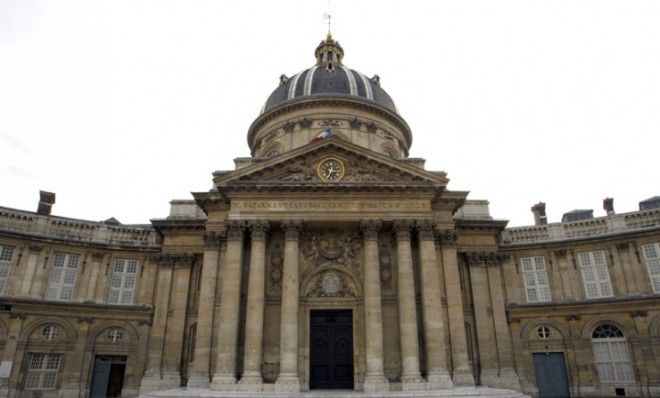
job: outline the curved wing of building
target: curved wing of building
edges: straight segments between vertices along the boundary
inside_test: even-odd
[[[51,215],[56,195],[42,191],[37,212],[0,207],[0,395],[13,397],[80,396],[220,396],[240,392],[245,396],[303,394],[309,390],[347,389],[386,397],[413,390],[408,396],[524,396],[659,396],[660,390],[660,202],[656,197],[640,203],[640,210],[616,215],[611,198],[605,201],[606,216],[594,218],[592,209],[566,213],[562,222],[548,223],[543,202],[534,206],[535,226],[506,228],[507,221],[491,218],[486,200],[467,200],[468,192],[451,190],[446,172],[425,170],[423,159],[408,158],[413,133],[376,76],[369,78],[343,64],[344,50],[330,35],[315,50],[316,64],[290,77],[283,75],[247,133],[252,157],[238,159],[234,170],[214,171],[212,190],[193,193],[192,199],[171,201],[171,214],[148,225],[123,225],[115,219],[94,222]]]

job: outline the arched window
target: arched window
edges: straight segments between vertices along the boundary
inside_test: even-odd
[[[595,364],[598,372],[600,381],[605,382],[635,381],[635,379],[626,339],[621,330],[615,326],[608,324],[604,324],[595,328],[592,334],[592,346]]]

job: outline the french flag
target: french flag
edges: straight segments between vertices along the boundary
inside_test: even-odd
[[[314,136],[310,139],[310,143],[313,143],[318,141],[329,137],[333,134],[330,128],[328,128],[326,129]]]

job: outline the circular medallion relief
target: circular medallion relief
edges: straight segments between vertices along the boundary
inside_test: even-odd
[[[328,295],[334,295],[338,293],[341,289],[341,279],[336,273],[332,272],[326,272],[322,277],[321,283],[321,287],[324,293]]]
[[[344,164],[338,159],[334,158],[326,158],[320,162],[317,168],[317,173],[320,179],[326,182],[336,182],[342,179],[344,175],[345,171]]]

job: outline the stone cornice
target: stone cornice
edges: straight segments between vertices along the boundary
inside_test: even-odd
[[[255,147],[255,136],[262,126],[272,119],[281,115],[286,114],[299,109],[330,106],[345,105],[372,112],[387,119],[394,124],[402,131],[407,148],[404,148],[406,155],[412,143],[412,134],[410,128],[407,123],[401,116],[382,106],[372,101],[353,96],[333,95],[316,95],[302,97],[283,102],[283,103],[258,116],[251,125],[248,131],[248,144],[253,154]]]
[[[656,311],[660,310],[660,295],[651,295],[632,297],[616,297],[597,299],[586,299],[571,301],[537,303],[531,304],[510,304],[506,305],[508,314],[518,317],[538,317],[540,312],[547,313],[552,312],[553,316],[567,316],[574,315],[578,312],[582,314],[602,314],[605,308],[608,312],[629,312],[632,316],[636,315],[639,311]]]

